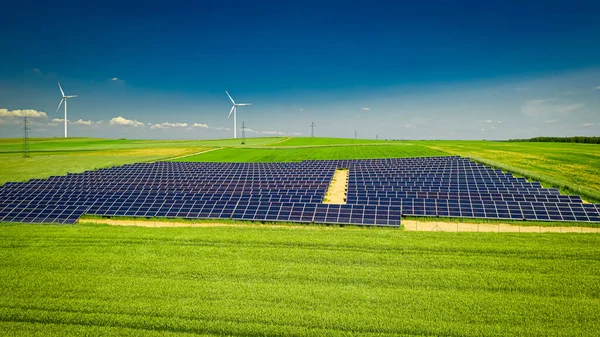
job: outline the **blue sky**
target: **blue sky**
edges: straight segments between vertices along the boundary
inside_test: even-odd
[[[310,135],[310,123],[315,121],[318,136],[353,137],[355,129],[359,138],[426,139],[501,139],[546,136],[600,135],[600,20],[596,19],[600,4],[590,1],[453,1],[410,2],[396,1],[306,1],[286,4],[279,2],[206,2],[200,1],[159,3],[105,2],[101,4],[65,1],[36,4],[9,4],[4,6],[2,45],[0,60],[0,137],[19,137],[20,116],[31,116],[33,137],[63,137],[63,110],[55,112],[61,97],[56,82],[60,81],[66,93],[79,96],[69,101],[69,135],[117,138],[200,139],[232,137],[233,120],[226,120],[231,105],[224,91],[228,90],[237,101],[253,103],[238,110],[239,129],[243,119],[249,127],[247,136]]]

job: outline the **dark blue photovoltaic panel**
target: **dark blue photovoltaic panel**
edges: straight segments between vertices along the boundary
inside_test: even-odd
[[[134,164],[63,176],[56,176],[19,183],[9,182],[0,187],[0,221],[74,223],[83,213],[107,216],[167,217],[199,219],[221,219],[389,226],[399,226],[401,215],[532,220],[600,222],[600,205],[584,204],[579,196],[561,195],[557,189],[545,189],[538,183],[525,180],[460,157],[432,157],[359,160],[308,161],[293,163],[177,163],[167,162]],[[321,204],[336,168],[349,168],[346,205]]]

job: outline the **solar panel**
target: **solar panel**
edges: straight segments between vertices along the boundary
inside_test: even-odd
[[[249,220],[394,226],[399,225],[401,215],[545,220],[600,221],[599,205],[583,204],[580,197],[560,195],[558,189],[544,189],[541,185],[473,162],[466,158],[450,156],[444,157],[359,160],[309,161],[293,163],[177,163],[165,162],[132,164],[76,174],[31,180],[23,183],[7,183],[0,187],[0,221],[73,223],[83,213],[110,216],[119,215],[132,216],[231,219]],[[321,204],[335,170],[340,167],[349,168],[346,205]]]

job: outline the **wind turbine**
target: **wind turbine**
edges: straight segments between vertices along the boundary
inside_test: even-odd
[[[228,119],[230,118],[232,111],[234,115],[234,129],[233,127],[234,135],[234,139],[237,138],[236,129],[237,131],[236,114],[238,105],[239,106],[249,106],[252,104],[250,103],[235,103],[235,102],[226,90],[226,93],[230,99],[233,104],[233,105],[227,118]]]
[[[75,98],[78,96],[76,95],[65,95],[63,90],[59,82],[58,81],[58,85],[62,95],[62,98],[57,108],[56,112],[58,112],[64,100],[64,111],[65,109],[64,116],[64,137],[67,138],[67,100],[70,98]]]

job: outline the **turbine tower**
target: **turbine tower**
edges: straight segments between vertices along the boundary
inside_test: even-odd
[[[67,100],[70,98],[75,98],[78,96],[76,95],[65,95],[60,83],[58,83],[59,88],[62,95],[62,98],[57,108],[56,112],[58,112],[64,100],[64,137],[67,138]]]
[[[237,134],[236,132],[237,128],[236,117],[237,107],[240,106],[249,106],[252,104],[250,103],[235,103],[235,102],[232,98],[226,90],[226,93],[230,99],[233,104],[233,105],[227,118],[228,119],[229,119],[233,111],[234,119],[234,129],[233,127],[234,135],[234,139],[237,138]]]

